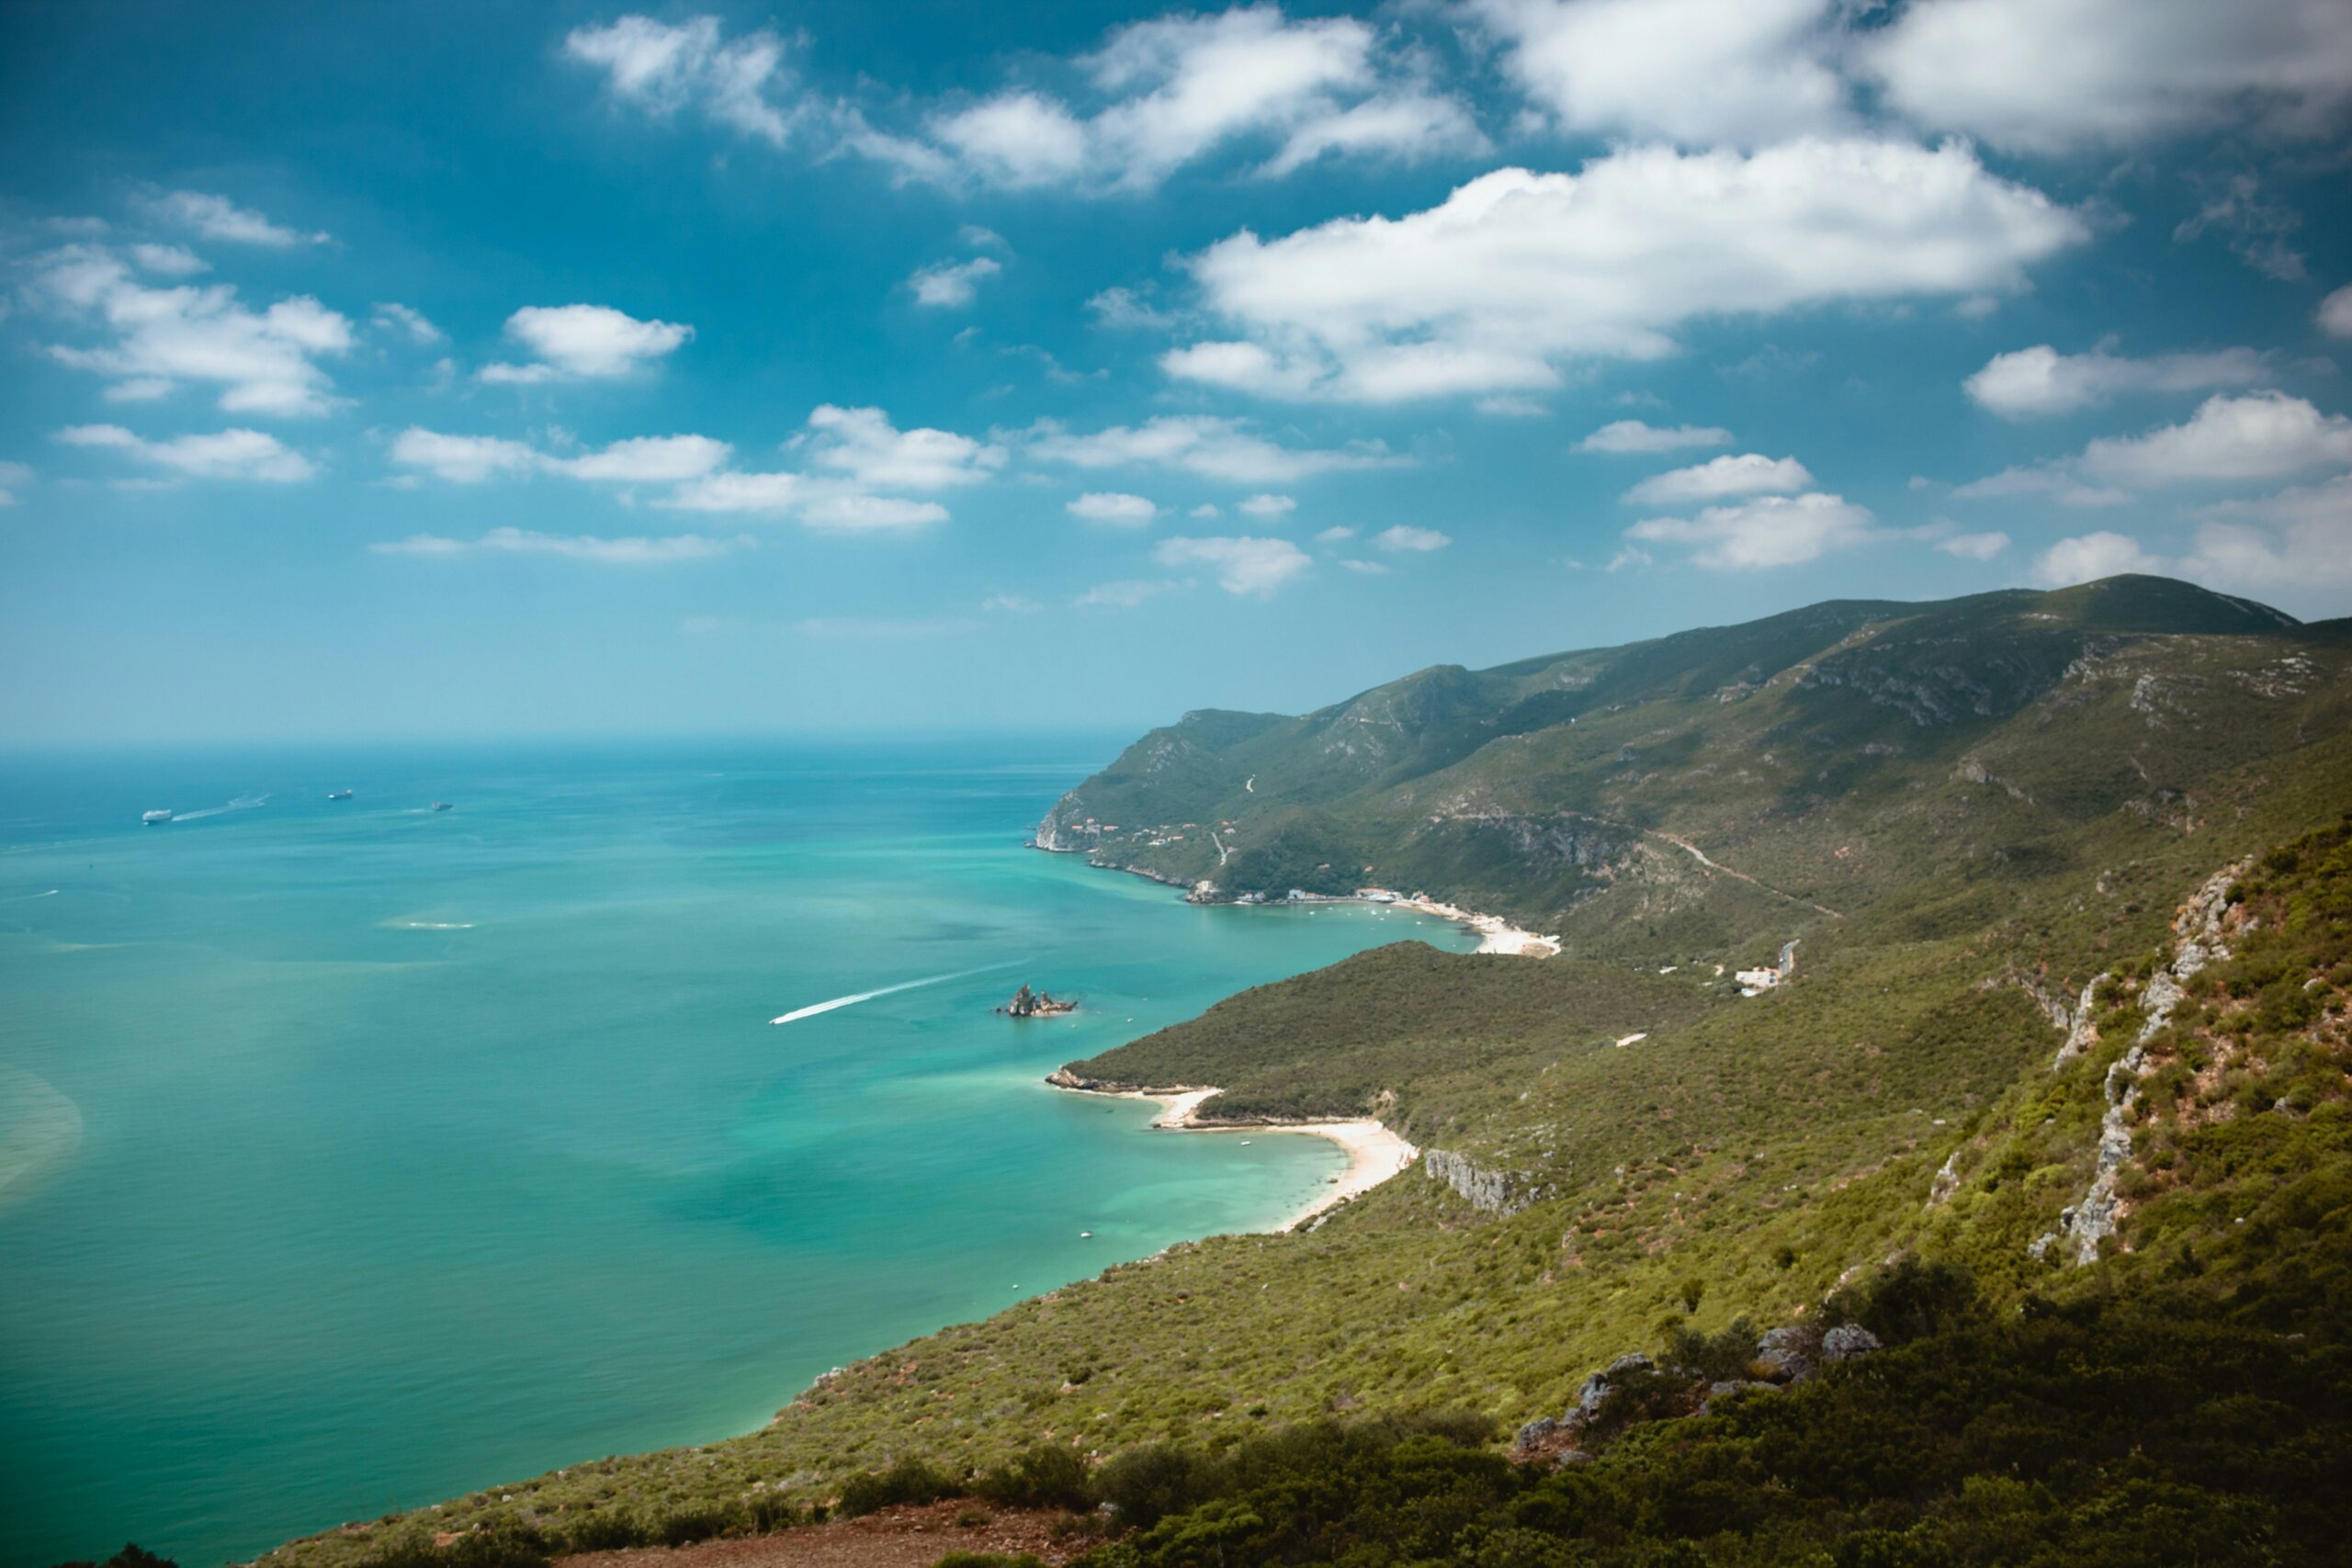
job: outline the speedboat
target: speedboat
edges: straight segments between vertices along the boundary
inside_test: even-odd
[[[175,813],[170,809],[155,809],[143,812],[141,818],[142,824],[148,826],[161,825],[172,821]]]

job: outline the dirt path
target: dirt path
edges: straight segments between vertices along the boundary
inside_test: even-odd
[[[1753,876],[1713,861],[1696,845],[1681,836],[1655,829],[1639,829],[1647,835],[1676,845],[1689,853],[1702,866],[1747,883],[1776,897],[1798,903],[1833,919],[1844,919],[1839,912],[1769,885]]]
[[[1070,1516],[1060,1513],[995,1508],[966,1499],[922,1506],[895,1507],[854,1519],[787,1530],[762,1537],[708,1541],[674,1549],[639,1548],[577,1555],[559,1560],[559,1568],[929,1568],[949,1552],[961,1551],[999,1554],[1032,1553],[1057,1568],[1099,1540],[1090,1532],[1056,1533]],[[976,1515],[985,1515],[985,1523],[958,1524]]]

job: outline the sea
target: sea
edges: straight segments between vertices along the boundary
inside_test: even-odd
[[[947,740],[17,754],[0,759],[0,1559],[15,1568],[107,1556],[130,1540],[193,1568],[245,1561],[283,1540],[594,1458],[752,1431],[824,1371],[1191,1237],[1269,1226],[1313,1198],[1343,1161],[1325,1140],[1153,1133],[1149,1104],[1052,1091],[1049,1070],[1197,1013],[1228,994],[1408,937],[1466,951],[1459,927],[1374,906],[1193,907],[1170,887],[1024,848],[1025,832],[1058,795],[1114,756],[1122,737],[1058,735]],[[1018,1021],[993,1011],[1023,982],[1080,999],[1075,1015]]]

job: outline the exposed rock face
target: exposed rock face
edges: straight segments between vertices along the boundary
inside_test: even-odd
[[[1763,1335],[1758,1341],[1756,1359],[1774,1382],[1800,1382],[1813,1375],[1821,1343],[1810,1328],[1800,1325],[1775,1328]]]
[[[1655,1370],[1655,1363],[1647,1355],[1637,1352],[1620,1357],[1601,1371],[1589,1376],[1578,1391],[1568,1420],[1579,1425],[1589,1420],[1612,1392],[1630,1375]]]
[[[2230,953],[2224,939],[2229,890],[2251,867],[2248,860],[2223,868],[2199,887],[2176,917],[2174,958],[2153,976],[2141,993],[2143,1021],[2132,1045],[2108,1071],[2102,1087],[2108,1108],[2103,1115],[2094,1179],[2082,1200],[2061,1213],[2058,1228],[2033,1240],[2027,1251],[2039,1259],[2061,1243],[2072,1243],[2076,1267],[2097,1261],[2101,1243],[2115,1231],[2122,1211],[2118,1190],[2121,1168],[2132,1153],[2132,1113],[2139,1099],[2139,1084],[2151,1066],[2145,1047],[2168,1023],[2187,991],[2181,983]],[[2087,990],[2081,1013],[2090,1012]]]
[[[1849,1323],[1832,1327],[1822,1336],[1821,1353],[1825,1362],[1833,1363],[1852,1359],[1883,1348],[1881,1342],[1874,1334],[1859,1325]]]
[[[1076,1001],[1055,998],[1049,993],[1034,990],[1024,982],[1008,1004],[997,1010],[1006,1015],[1021,1019],[1065,1014],[1076,1010]]]
[[[2103,972],[2086,984],[2071,1014],[2059,1024],[2067,1032],[2052,1063],[2052,1071],[2058,1070],[2098,1042],[2098,1035],[2094,1023],[2094,994],[2098,987],[2112,977],[2110,973]]]
[[[1522,1173],[1487,1170],[1461,1155],[1440,1149],[1429,1149],[1422,1157],[1423,1170],[1431,1179],[1444,1182],[1472,1205],[1487,1213],[1508,1214],[1516,1213],[1546,1197],[1549,1189],[1534,1183]]]
[[[1937,1206],[1948,1201],[1959,1190],[1960,1179],[1956,1166],[1960,1152],[1956,1149],[1948,1156],[1934,1176],[1928,1201],[1929,1207]]]

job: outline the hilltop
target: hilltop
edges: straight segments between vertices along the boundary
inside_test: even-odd
[[[2352,636],[2175,581],[2129,579],[1935,604],[1833,603],[1754,624],[1479,671],[1433,670],[1304,716],[1196,714],[1144,739],[1053,807],[1038,840],[1223,899],[1374,886],[1425,892],[1560,932],[1560,958],[1453,954],[1405,942],[1252,992],[1072,1068],[1115,1084],[1219,1084],[1212,1116],[1377,1115],[1425,1149],[1421,1165],[1294,1235],[1209,1238],[879,1355],[806,1391],[758,1434],[703,1448],[598,1462],[285,1549],[272,1562],[492,1564],[629,1541],[686,1540],[956,1493],[1085,1506],[1107,1496],[1142,1533],[1095,1547],[1091,1568],[1462,1559],[1510,1568],[1586,1562],[2326,1562],[2335,1547],[2325,1498],[2351,1448],[2352,1295]],[[1758,1341],[1778,1327],[1814,1349],[1851,1326],[1883,1348],[1792,1382]],[[1731,976],[1794,942],[1784,981],[1745,996]]]

